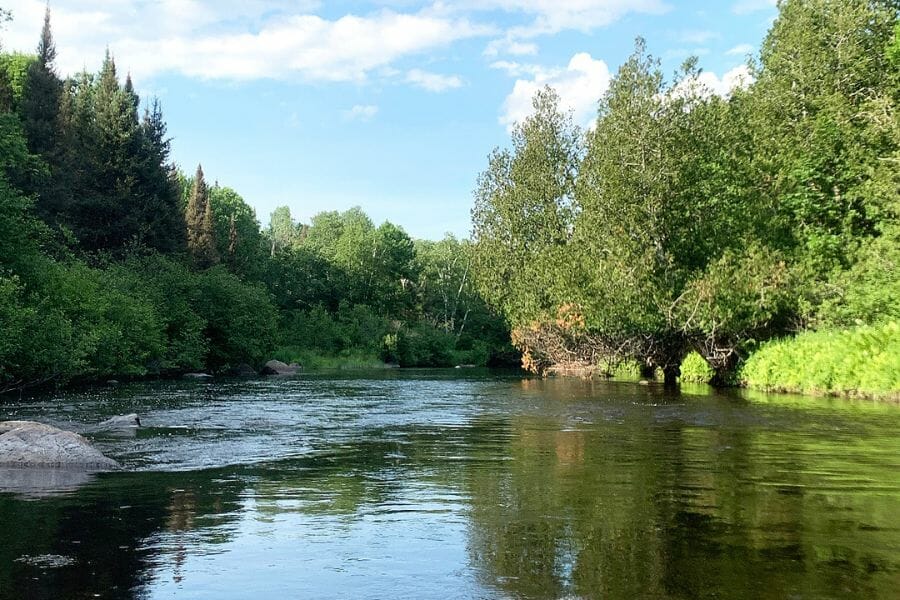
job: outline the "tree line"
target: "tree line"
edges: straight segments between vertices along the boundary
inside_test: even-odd
[[[412,240],[402,229],[388,222],[376,227],[360,209],[319,214],[307,225],[296,224],[285,206],[276,210],[268,227],[262,229],[252,208],[233,189],[207,182],[201,166],[189,177],[172,163],[170,141],[159,101],[142,102],[128,73],[123,79],[109,50],[99,72],[58,77],[49,8],[35,54],[0,52],[0,390],[99,378],[175,374],[198,370],[227,372],[244,364],[256,367],[269,357],[313,362],[320,357],[357,357],[409,366],[447,366],[463,363],[484,364],[515,359],[504,320],[488,309],[475,290],[469,272],[468,243],[449,236],[438,242]],[[0,20],[9,20],[10,12],[0,9]]]
[[[744,84],[722,98],[703,85],[696,59],[689,60],[668,80],[641,39],[599,100],[596,122],[588,132],[577,128],[549,87],[535,95],[533,114],[513,130],[510,148],[494,150],[478,182],[473,213],[473,273],[482,296],[508,319],[527,366],[540,372],[569,363],[591,365],[636,361],[647,370],[661,369],[669,383],[677,379],[681,363],[691,351],[705,358],[719,383],[733,381],[738,367],[763,341],[809,330],[846,328],[900,321],[900,112],[900,33],[896,0],[784,0]]]

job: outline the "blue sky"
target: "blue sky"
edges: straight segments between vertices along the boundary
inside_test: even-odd
[[[274,207],[287,204],[295,218],[305,222],[316,212],[360,206],[377,222],[390,219],[415,237],[438,239],[446,232],[468,236],[473,187],[491,149],[508,143],[510,124],[527,115],[531,93],[545,83],[555,87],[580,124],[588,126],[610,77],[632,50],[635,36],[643,36],[670,74],[691,54],[699,56],[707,85],[722,94],[740,77],[748,54],[756,51],[775,15],[775,0],[725,0],[718,2],[663,0],[474,0],[447,1],[387,0],[369,2],[292,0],[50,0],[57,49],[60,74],[97,69],[108,46],[123,74],[129,70],[142,97],[159,96],[173,141],[173,159],[188,173],[201,161],[208,178],[237,190],[254,209],[265,226]],[[0,37],[6,50],[34,50],[42,22],[45,0],[0,0],[15,17]]]

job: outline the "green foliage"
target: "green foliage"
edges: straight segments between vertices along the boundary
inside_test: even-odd
[[[211,267],[219,262],[219,256],[215,236],[215,226],[212,214],[212,204],[209,197],[209,190],[205,182],[202,167],[198,165],[185,211],[185,220],[187,227],[187,246],[195,266],[202,269]]]
[[[405,231],[389,222],[376,226],[360,208],[317,215],[310,226],[294,223],[286,206],[275,211],[269,231],[261,232],[254,211],[233,189],[207,186],[201,170],[190,180],[169,165],[170,143],[158,101],[151,101],[139,119],[140,99],[129,76],[121,84],[113,58],[108,52],[98,75],[83,73],[62,82],[54,72],[55,51],[48,11],[35,56],[0,55],[0,389],[81,379],[175,374],[202,369],[224,371],[243,362],[258,366],[281,344],[278,355],[324,365],[372,365],[376,358],[399,350],[405,365],[429,365],[493,361],[508,350],[508,330],[472,291],[468,275],[466,247],[455,240],[421,256]],[[439,315],[438,296],[455,297]]]
[[[12,93],[11,101],[13,106],[19,105],[22,101],[26,86],[30,65],[36,62],[36,57],[32,55],[15,52],[16,53],[6,53],[0,54],[0,77],[9,86]],[[11,109],[8,105],[7,110]]]
[[[489,304],[501,311],[511,323],[518,324],[537,319],[552,311],[559,300],[555,295],[556,279],[560,277],[561,263],[570,262],[566,250],[578,209],[575,200],[575,178],[583,150],[583,137],[570,116],[559,111],[559,96],[549,86],[536,94],[533,103],[535,113],[513,129],[511,150],[495,149],[489,158],[488,168],[479,176],[472,215],[473,229],[472,267],[479,291]]]
[[[268,293],[263,286],[246,284],[230,273],[222,266],[217,266],[197,275],[197,297],[194,307],[198,315],[205,320],[204,336],[209,340],[209,352],[206,363],[214,370],[221,370],[241,363],[258,364],[264,361],[275,343],[277,328],[277,314]]]
[[[856,325],[880,323],[890,321],[900,321],[900,236],[900,228],[893,226],[893,232],[865,241],[862,245],[851,267],[845,271],[838,272],[826,286],[824,299],[816,311],[819,323],[826,327],[848,327]]]
[[[306,348],[287,346],[277,348],[273,354],[274,358],[289,364],[294,363],[302,365],[304,371],[329,370],[358,370],[387,368],[386,364],[380,359],[378,354],[359,350],[351,350],[342,352],[337,355],[322,355]]]
[[[388,342],[385,354],[385,358],[390,362],[394,362],[403,367],[448,367],[454,365],[453,356],[455,337],[445,332],[426,324],[422,324],[412,327],[403,327],[396,334],[396,339]]]
[[[765,390],[807,393],[836,394],[896,398],[900,397],[900,326],[895,320],[881,325],[863,326],[845,330],[828,330],[803,332],[795,337],[772,341],[764,345],[748,359],[741,369],[740,377],[746,385]]]
[[[896,320],[900,297],[896,268],[900,211],[900,122],[896,108],[900,86],[898,6],[894,0],[790,0],[779,3],[779,14],[762,47],[759,63],[752,65],[754,82],[722,99],[703,87],[696,59],[689,60],[669,83],[641,39],[600,100],[596,127],[584,137],[564,125],[551,92],[536,94],[533,114],[515,129],[510,149],[494,151],[475,191],[473,273],[480,292],[509,321],[528,364],[541,371],[554,362],[594,364],[629,359],[661,369],[672,382],[686,353],[696,350],[714,371],[715,382],[726,383],[751,345],[804,326],[840,326]],[[573,187],[559,186],[559,173],[572,173]],[[558,151],[584,144],[584,153]]]
[[[682,382],[703,383],[709,383],[713,378],[715,374],[705,359],[698,352],[691,352],[684,359],[680,367],[680,379]]]
[[[264,243],[254,209],[246,203],[242,197],[232,189],[216,185],[209,189],[208,200],[214,223],[214,237],[218,254],[231,272],[244,279],[257,280],[262,276],[265,258]]]
[[[345,302],[339,306],[337,311],[331,312],[321,305],[305,310],[296,310],[283,314],[280,343],[284,346],[304,348],[325,356],[338,356],[350,351],[357,350],[369,354],[377,354],[381,349],[384,337],[390,329],[390,321],[376,314],[371,306],[363,305],[351,305]]]

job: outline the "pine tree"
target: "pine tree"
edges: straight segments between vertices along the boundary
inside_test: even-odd
[[[187,229],[187,238],[188,248],[194,263],[199,269],[208,268],[219,262],[219,256],[216,248],[212,210],[209,200],[209,191],[204,179],[202,166],[198,166],[187,205],[185,218]]]
[[[37,48],[37,58],[30,63],[27,70],[23,95],[19,108],[29,149],[32,153],[41,155],[50,171],[36,181],[33,189],[27,190],[37,195],[36,210],[47,222],[55,222],[67,202],[67,196],[59,180],[61,172],[66,169],[61,163],[62,153],[59,135],[59,118],[60,102],[63,86],[54,69],[56,50],[51,31],[49,6],[46,11],[40,39]]]
[[[22,105],[22,114],[30,151],[37,154],[46,154],[52,151],[55,147],[60,95],[62,90],[62,83],[54,71],[54,63],[56,56],[56,50],[50,27],[50,12],[48,7],[46,11],[40,40],[37,47],[37,59],[29,65]]]
[[[165,253],[176,253],[184,250],[186,241],[184,215],[181,208],[180,193],[175,177],[175,168],[169,163],[170,141],[166,134],[166,127],[158,100],[154,99],[145,111],[139,134],[141,145],[138,155],[138,190],[144,197],[144,241],[148,246]]]

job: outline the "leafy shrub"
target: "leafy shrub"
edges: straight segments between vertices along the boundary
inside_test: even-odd
[[[244,283],[227,271],[225,267],[218,266],[197,275],[197,292],[196,311],[206,322],[204,333],[209,342],[208,366],[215,370],[242,363],[257,364],[265,360],[273,348],[277,329],[277,315],[269,294],[262,286]]]
[[[444,367],[453,366],[453,351],[455,344],[455,336],[426,324],[419,324],[412,327],[402,327],[397,334],[395,356],[386,356],[385,359],[394,359],[402,367]]]
[[[704,358],[695,352],[692,352],[685,357],[680,367],[681,373],[680,380],[684,382],[707,383],[713,378],[714,373]]]
[[[900,396],[900,323],[890,322],[882,325],[857,327],[853,329],[813,331],[801,333],[795,337],[772,341],[765,344],[747,360],[741,371],[741,379],[748,386],[763,390],[890,397]]]

